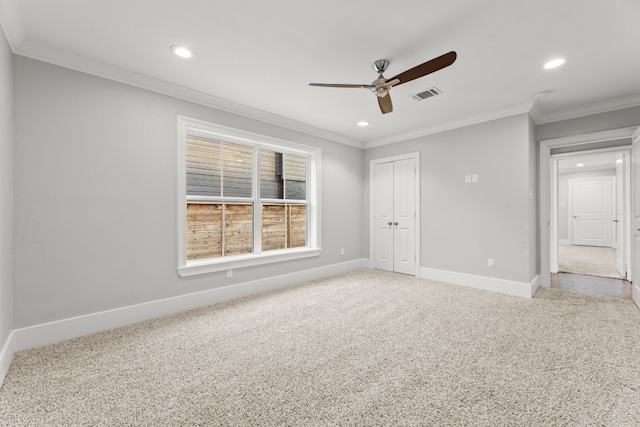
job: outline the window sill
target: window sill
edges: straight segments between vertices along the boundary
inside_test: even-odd
[[[179,276],[184,277],[217,272],[231,269],[235,269],[279,262],[318,256],[321,255],[321,248],[302,248],[300,249],[294,249],[278,251],[274,251],[258,254],[243,255],[220,259],[212,260],[210,259],[206,260],[190,261],[184,266],[177,267]]]

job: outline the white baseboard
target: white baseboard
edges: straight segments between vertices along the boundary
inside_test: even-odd
[[[14,354],[15,350],[15,336],[14,331],[11,331],[6,340],[0,352],[0,387],[1,387],[8,370]]]
[[[368,260],[358,259],[355,260],[278,276],[223,287],[120,308],[95,313],[32,326],[14,330],[13,351],[19,351],[123,326],[158,317],[263,292],[360,268],[368,264]]]
[[[567,246],[571,245],[570,241],[567,239],[559,239],[558,241],[559,245],[563,245]]]
[[[541,281],[539,274],[538,276],[537,274],[531,282],[531,296],[529,297],[533,297],[535,294],[540,285]]]
[[[462,273],[422,267],[420,270],[420,277],[426,279],[485,290],[511,295],[522,297],[531,298],[533,294],[534,283],[519,282],[482,276],[473,275]],[[538,282],[540,278],[533,279]],[[536,290],[538,285],[535,285]]]

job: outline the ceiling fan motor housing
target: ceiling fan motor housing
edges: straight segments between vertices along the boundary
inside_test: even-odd
[[[378,79],[374,80],[372,83],[373,88],[371,88],[372,92],[377,96],[379,97],[383,97],[387,95],[389,91],[390,87],[390,86],[386,84],[386,80],[381,74]]]

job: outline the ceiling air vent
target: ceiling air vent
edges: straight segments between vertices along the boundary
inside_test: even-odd
[[[428,89],[419,93],[412,95],[412,97],[416,100],[420,101],[435,96],[442,94],[442,91],[435,87],[432,87]]]

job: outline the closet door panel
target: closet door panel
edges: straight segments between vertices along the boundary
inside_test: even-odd
[[[394,271],[406,274],[415,274],[415,163],[414,159],[406,159],[394,162],[394,192],[393,203],[394,219],[393,223],[394,227]]]
[[[375,165],[374,176],[374,262],[374,268],[390,271],[394,271],[394,228],[393,224],[394,194],[394,166],[393,162],[389,162]]]

